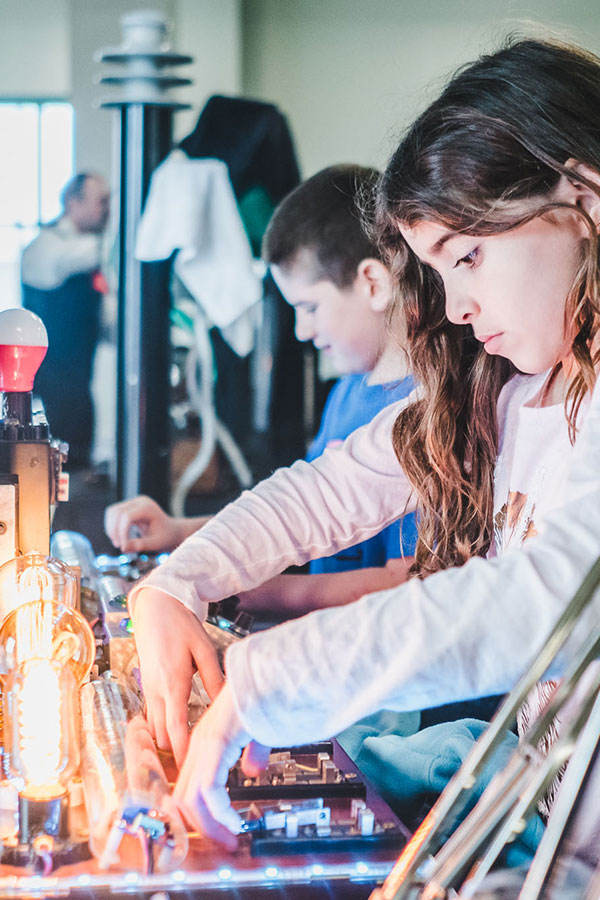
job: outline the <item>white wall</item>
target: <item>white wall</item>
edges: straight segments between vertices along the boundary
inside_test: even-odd
[[[239,0],[0,0],[0,99],[32,99],[51,98],[71,100],[75,106],[76,124],[75,166],[79,169],[93,169],[109,174],[112,158],[111,146],[112,114],[99,108],[100,100],[111,96],[111,90],[96,83],[101,74],[116,74],[116,67],[104,67],[94,60],[94,54],[102,48],[119,44],[121,39],[119,17],[127,11],[143,8],[163,10],[173,24],[173,41],[175,49],[195,57],[195,63],[171,71],[194,80],[194,86],[173,93],[174,98],[190,104],[192,108],[175,116],[175,137],[181,137],[191,129],[203,104],[212,92],[237,93],[241,88],[241,41]]]
[[[243,7],[244,86],[247,94],[277,103],[287,115],[296,139],[303,175],[308,176],[324,165],[344,161],[383,165],[400,132],[433,95],[456,66],[497,45],[501,36],[523,21],[523,17],[559,27],[562,35],[580,42],[593,51],[600,52],[600,4],[595,0],[296,0],[245,0]]]
[[[94,83],[102,69],[92,58],[96,49],[120,42],[119,16],[126,11],[143,7],[162,9],[174,20],[174,47],[195,57],[195,63],[178,71],[194,79],[194,87],[176,92],[177,97],[194,105],[192,110],[175,115],[175,135],[178,139],[190,130],[206,98],[213,92],[243,93],[274,102],[287,114],[297,142],[303,173],[307,176],[324,165],[343,160],[383,165],[400,129],[407,124],[457,64],[496,44],[502,35],[525,17],[553,26],[593,50],[600,51],[600,3],[593,0],[289,0],[0,0],[0,97],[72,99],[77,112],[76,166],[108,172],[111,164],[111,114],[96,105],[109,91]]]
[[[69,95],[71,84],[71,47],[68,29],[69,15],[69,0],[0,0],[0,97],[14,99],[64,99]]]
[[[216,93],[235,94],[241,92],[241,66],[242,54],[240,4],[238,0],[176,0],[174,15],[175,23],[174,44],[178,51],[191,55],[196,59],[191,66],[182,67],[181,74],[193,79],[193,86],[177,90],[177,99],[190,104],[191,109],[177,113],[174,120],[174,134],[178,140],[191,131],[201,109],[210,95]]]

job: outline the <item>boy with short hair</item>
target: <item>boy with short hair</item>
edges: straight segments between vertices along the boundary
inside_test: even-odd
[[[405,398],[413,389],[404,351],[388,333],[386,323],[393,297],[392,277],[361,225],[359,199],[373,187],[378,175],[377,170],[351,165],[339,165],[324,169],[292,191],[275,210],[263,239],[263,255],[283,296],[295,309],[298,340],[312,340],[317,348],[330,355],[335,368],[343,375],[329,394],[319,432],[308,450],[307,460],[315,458],[328,446],[342,442],[353,430],[367,423],[388,404]],[[267,609],[297,616],[316,608],[350,602],[369,592],[393,586],[405,579],[417,538],[413,514],[387,527],[377,536],[333,556],[311,562],[309,575],[282,574],[239,597],[245,609]],[[171,549],[206,522],[206,518],[175,519],[168,516],[150,498],[136,498],[107,508],[104,525],[111,540],[124,551]],[[128,535],[133,524],[145,533],[143,538],[130,539]]]

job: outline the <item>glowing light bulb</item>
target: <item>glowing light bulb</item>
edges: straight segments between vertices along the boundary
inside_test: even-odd
[[[6,616],[0,627],[0,644],[4,649],[6,669],[10,671],[32,660],[51,660],[71,670],[78,687],[88,677],[96,652],[94,635],[86,619],[77,610],[49,601],[36,601],[19,606]]]
[[[22,308],[4,310],[0,315],[0,390],[8,392],[27,392],[32,390],[34,378],[46,354],[48,346],[48,338],[46,329],[41,319],[32,312]]]
[[[0,645],[4,649],[3,696],[3,727],[4,767],[18,789],[19,842],[33,844],[37,839],[68,839],[67,783],[79,766],[78,715],[78,688],[89,673],[95,656],[95,641],[89,624],[77,610],[46,600],[39,600],[16,607],[5,618],[0,628]]]
[[[57,558],[36,553],[29,553],[12,559],[0,566],[0,622],[13,610],[24,604],[39,600],[50,601],[74,608],[77,604],[77,577],[73,569]]]
[[[30,659],[9,674],[6,686],[6,703],[5,740],[10,756],[10,773],[16,779],[23,780],[19,797],[37,801],[45,801],[60,798],[66,795],[68,781],[79,765],[79,751],[77,735],[77,684],[73,671],[54,659]]]

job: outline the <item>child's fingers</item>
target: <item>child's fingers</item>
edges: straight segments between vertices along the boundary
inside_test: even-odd
[[[254,741],[252,741],[244,750],[242,757],[242,769],[245,774],[250,777],[256,777],[263,770],[267,767],[270,752],[270,748]]]

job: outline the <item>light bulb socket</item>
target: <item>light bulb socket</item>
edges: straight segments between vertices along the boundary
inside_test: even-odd
[[[32,424],[32,391],[4,391],[0,393],[0,420],[10,423],[14,423],[22,425],[27,425]]]
[[[19,843],[30,845],[38,838],[45,835],[65,842],[69,837],[68,804],[68,796],[66,791],[59,796],[48,799],[35,799],[19,794],[18,801],[19,832]]]

